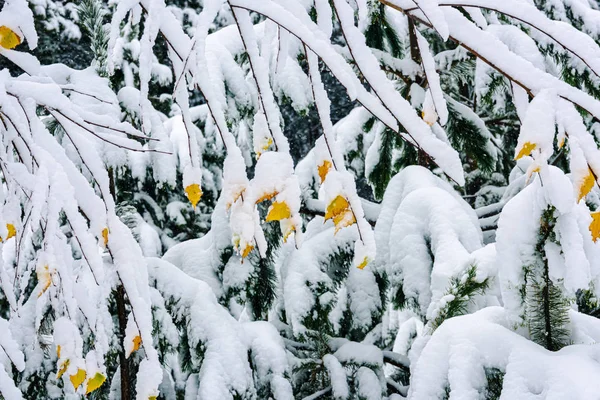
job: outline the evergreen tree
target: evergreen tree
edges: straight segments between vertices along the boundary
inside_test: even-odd
[[[364,399],[529,398],[533,396],[591,399],[598,391],[600,332],[598,317],[600,210],[600,152],[596,139],[600,81],[599,10],[591,3],[477,0],[436,2],[421,0],[220,0],[48,1],[5,0],[0,9],[0,295],[0,395],[7,399]]]

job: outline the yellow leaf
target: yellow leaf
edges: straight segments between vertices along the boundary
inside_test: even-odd
[[[75,390],[85,381],[86,375],[86,371],[83,369],[79,368],[76,374],[70,376],[70,380]]]
[[[196,206],[200,199],[203,193],[199,185],[199,184],[194,183],[194,184],[189,185],[185,188],[185,192],[188,199],[192,205],[195,210]]]
[[[355,223],[356,221],[354,214],[351,210],[348,209],[342,213],[339,214],[334,217],[333,220],[335,228],[334,234],[338,234],[337,233],[340,229],[351,225]]]
[[[5,26],[0,26],[0,46],[6,49],[12,49],[21,43],[21,39],[16,33],[9,28]]]
[[[333,199],[327,207],[325,216],[325,220],[328,220],[338,215],[343,212],[349,208],[349,203],[343,196],[339,195]]]
[[[558,144],[558,148],[560,149],[564,146],[565,142],[565,137],[562,137],[559,142]]]
[[[426,125],[433,126],[437,117],[434,115],[430,115],[424,111],[422,111],[421,114],[422,119],[428,124]]]
[[[129,353],[129,355],[134,352],[138,350],[139,350],[142,340],[140,335],[138,335],[133,338],[133,347],[131,353]]]
[[[37,277],[38,281],[42,284],[42,289],[38,295],[38,297],[41,297],[44,292],[49,288],[52,282],[51,275],[48,265],[45,265],[42,269],[37,271]]]
[[[66,359],[68,360],[63,361],[57,373],[57,379],[60,379],[61,377],[66,371],[70,363],[70,360]]]
[[[328,205],[325,216],[325,221],[332,218],[335,226],[335,233],[337,233],[341,228],[349,226],[355,223],[356,221],[353,211],[352,211],[348,202],[343,196],[339,195]]]
[[[273,144],[273,140],[272,138],[268,138],[268,139],[264,145],[262,146],[262,150],[264,151],[268,150],[271,145]]]
[[[535,143],[527,142],[525,142],[519,151],[516,157],[515,156],[515,160],[518,160],[523,157],[526,156],[530,155],[531,153],[537,146]]]
[[[592,222],[589,227],[592,237],[592,238],[595,243],[599,237],[600,239],[600,211],[590,213],[593,219]]]
[[[266,217],[266,222],[275,221],[279,221],[283,219],[290,218],[291,215],[291,211],[289,207],[285,202],[281,202],[275,201],[271,206],[268,213]]]
[[[292,233],[296,231],[296,229],[294,225],[290,224],[290,225],[286,230],[284,233],[283,238],[284,243],[287,243],[287,240]]]
[[[88,380],[86,390],[86,395],[94,391],[100,387],[104,382],[106,378],[102,373],[98,372],[92,378]]]
[[[105,247],[107,246],[108,242],[108,238],[109,232],[108,228],[104,228],[101,233],[102,235],[104,246]]]
[[[14,225],[9,223],[6,226],[8,233],[6,240],[7,238],[7,240],[15,236],[16,236],[16,229]]]
[[[582,200],[592,189],[595,183],[595,179],[593,174],[591,170],[588,168],[588,173],[583,179],[579,188],[578,198],[578,202]]]
[[[151,396],[147,399],[150,400],[157,400],[157,396]]]
[[[279,192],[275,191],[271,193],[267,193],[260,197],[256,202],[256,204],[258,204],[264,201],[269,200],[276,196],[278,193]]]
[[[361,263],[356,267],[359,269],[364,269],[368,263],[369,262],[368,257],[365,256]]]
[[[254,248],[254,246],[252,245],[246,245],[246,246],[241,252],[241,254],[242,258],[246,258],[249,254]]]
[[[57,345],[57,358],[61,359],[60,358],[61,350],[61,346],[59,345]]]
[[[332,163],[328,160],[324,160],[322,164],[318,166],[318,174],[320,178],[320,182],[323,183],[329,171],[332,166]]]

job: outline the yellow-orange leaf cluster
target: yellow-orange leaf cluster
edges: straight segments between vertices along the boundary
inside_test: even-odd
[[[203,193],[199,185],[199,184],[194,183],[189,185],[185,188],[185,192],[188,199],[192,205],[194,209],[195,209]]]
[[[332,218],[335,226],[335,233],[337,233],[341,228],[349,226],[355,223],[356,221],[353,211],[352,211],[348,202],[342,195],[338,195],[331,201],[327,207],[325,217],[325,221],[326,221]]]
[[[515,160],[518,160],[525,156],[529,156],[531,153],[537,146],[535,143],[529,142],[525,142],[518,152],[516,158],[515,156]]]
[[[21,43],[21,39],[16,33],[9,28],[5,26],[0,26],[0,46],[6,49],[12,49]]]

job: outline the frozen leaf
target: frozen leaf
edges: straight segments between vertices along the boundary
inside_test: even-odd
[[[109,232],[108,228],[104,228],[102,231],[102,235],[104,246],[105,247],[107,246],[108,242],[108,238]]]
[[[49,269],[48,265],[44,265],[44,266],[40,268],[38,266],[37,274],[37,278],[39,283],[41,284],[42,288],[39,294],[38,293],[38,297],[41,297],[44,292],[49,288],[52,282],[52,278]]]
[[[582,200],[592,189],[595,183],[595,179],[593,174],[591,170],[588,167],[588,174],[579,182],[578,195],[578,202]]]
[[[338,194],[331,202],[327,207],[325,217],[325,221],[326,221],[332,218],[335,226],[335,234],[342,228],[354,224],[356,221],[353,211],[350,208],[348,201],[342,196]]]
[[[333,217],[333,221],[335,226],[335,232],[333,233],[337,233],[340,229],[351,225],[357,222],[356,221],[356,220],[353,212],[349,209],[348,209],[343,212]]]
[[[362,270],[363,269],[365,268],[369,261],[368,257],[364,257],[362,261],[357,267],[357,268]]]
[[[242,258],[246,258],[254,248],[254,246],[248,244],[241,252],[241,254]]]
[[[422,118],[427,124],[427,125],[432,126],[437,120],[437,115],[435,111],[433,110],[423,110],[421,114]]]
[[[61,359],[60,358],[61,352],[61,347],[62,346],[58,345],[56,350],[57,352],[57,358]]]
[[[70,380],[75,390],[85,381],[86,377],[86,371],[83,369],[79,368],[76,374],[70,376]]]
[[[57,373],[57,379],[60,379],[61,377],[66,371],[69,366],[70,362],[71,361],[67,359],[62,362]]]
[[[185,192],[188,199],[192,205],[194,209],[195,209],[203,193],[199,185],[200,184],[195,183],[190,185],[189,185],[185,188]]]
[[[14,225],[10,223],[8,223],[7,225],[6,223],[7,232],[7,236],[4,240],[8,240],[9,239],[15,236],[16,236],[16,229]],[[1,237],[0,238],[0,242],[4,241]]]
[[[9,28],[5,26],[0,26],[0,46],[6,49],[12,49],[21,43],[21,39],[16,33]]]
[[[327,208],[325,216],[325,220],[328,220],[332,218],[341,213],[349,208],[349,204],[347,200],[342,196],[338,195],[331,201]]]
[[[600,211],[596,211],[591,213],[592,218],[592,222],[589,227],[592,237],[592,238],[595,243],[600,236]]]
[[[259,159],[263,152],[269,150],[270,147],[273,143],[273,139],[269,137],[269,138],[264,139],[262,144],[260,147],[260,151],[259,149],[256,153],[256,158]]]
[[[283,233],[283,240],[285,244],[292,233],[296,231],[296,227],[290,219],[287,219],[280,222]]]
[[[515,160],[518,160],[525,156],[527,156],[531,154],[531,152],[538,146],[534,143],[530,142],[525,142],[522,147],[518,150],[516,157],[515,155]]]
[[[136,335],[133,339],[133,347],[131,351],[127,356],[136,351],[139,350],[142,341],[140,335]]]
[[[271,206],[268,213],[266,218],[266,222],[275,221],[281,221],[279,220],[290,218],[291,212],[289,206],[285,202],[281,202],[275,201]]]
[[[100,387],[104,382],[106,379],[105,375],[99,372],[97,372],[87,383],[86,391],[86,395],[94,391]]]
[[[279,193],[275,191],[276,192],[266,193],[261,196],[261,197],[256,200],[256,204],[260,203],[264,201],[269,200],[276,196]]]
[[[325,179],[327,174],[332,166],[332,163],[328,160],[324,160],[322,164],[318,166],[318,174],[320,178],[320,182],[323,183]]]

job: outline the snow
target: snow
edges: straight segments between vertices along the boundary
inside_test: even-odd
[[[449,320],[436,330],[425,346],[412,371],[414,378],[409,390],[408,399],[430,399],[442,396],[448,383],[453,396],[466,399],[476,399],[485,387],[486,381],[483,367],[499,369],[505,373],[503,378],[502,395],[508,398],[533,398],[542,393],[548,398],[563,398],[572,396],[582,399],[592,399],[599,388],[593,377],[600,373],[600,367],[596,360],[600,348],[596,345],[571,345],[557,352],[550,352],[508,329],[505,311],[500,307],[491,307],[473,314],[459,317]]]

